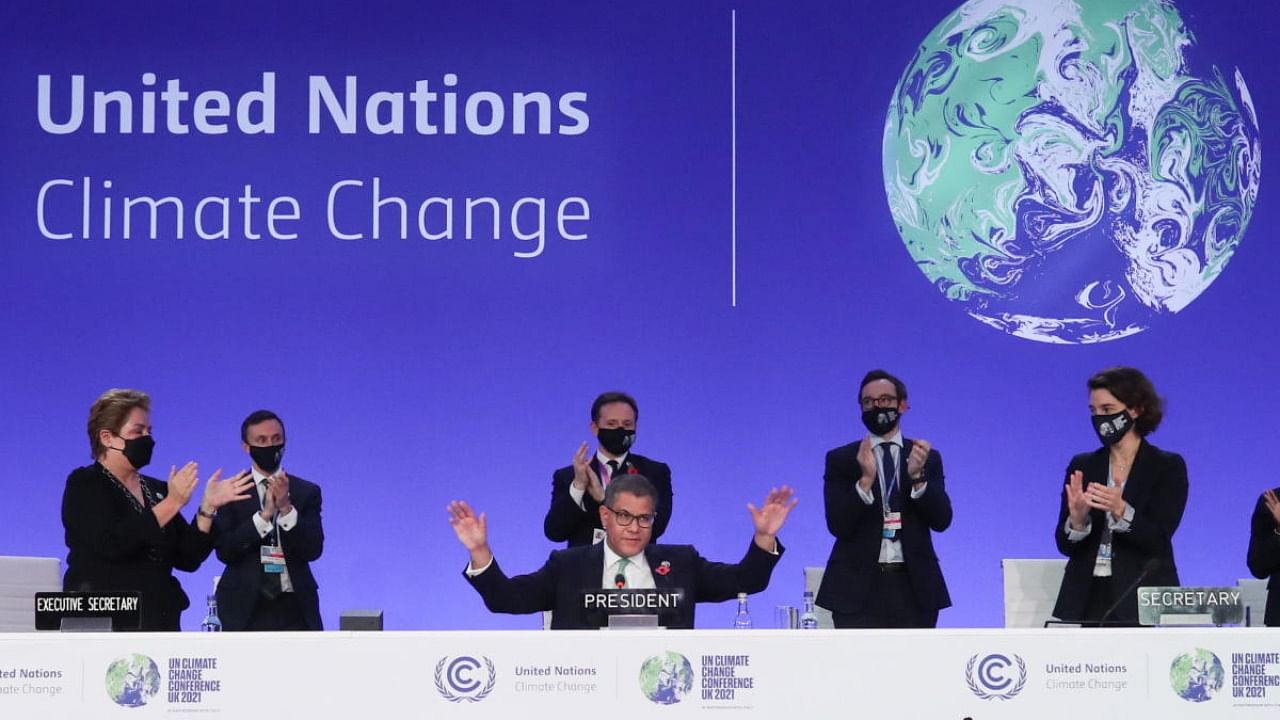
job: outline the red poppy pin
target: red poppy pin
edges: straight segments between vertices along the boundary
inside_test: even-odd
[[[638,469],[634,466],[630,466],[627,470],[627,474],[639,474],[639,473]]]
[[[656,573],[660,575],[665,576],[671,572],[671,566],[670,562],[663,560],[660,564],[655,570]]]

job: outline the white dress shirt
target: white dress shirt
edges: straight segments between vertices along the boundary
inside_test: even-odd
[[[626,579],[626,587],[637,589],[652,589],[656,587],[651,570],[648,565],[646,555],[642,552],[626,559],[630,561],[623,573]],[[602,580],[602,588],[616,588],[615,580],[622,557],[609,546],[608,542],[602,543],[604,551],[604,558]]]

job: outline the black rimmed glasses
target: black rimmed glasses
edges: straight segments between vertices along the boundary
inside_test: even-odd
[[[656,513],[636,515],[624,510],[619,510],[605,506],[616,518],[619,525],[625,527],[630,526],[633,521],[638,522],[640,528],[651,528],[656,518]]]
[[[860,402],[862,409],[867,410],[874,408],[887,408],[896,407],[898,403],[898,399],[896,395],[890,395],[886,394],[875,397],[865,397],[861,398]]]

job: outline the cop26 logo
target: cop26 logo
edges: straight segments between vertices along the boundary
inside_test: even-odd
[[[105,680],[106,691],[112,701],[123,707],[138,707],[146,705],[160,692],[162,678],[159,668],[153,659],[145,655],[135,653],[113,660],[107,670]]]
[[[493,662],[488,658],[483,656],[479,659],[468,656],[459,656],[452,659],[446,656],[440,659],[435,668],[434,677],[436,689],[442,697],[453,703],[466,702],[472,703],[481,701],[489,695],[495,687],[496,671]],[[482,661],[485,672],[481,674]],[[487,672],[487,679],[481,679]]]
[[[1003,654],[995,653],[984,656],[973,655],[967,663],[966,672],[966,679],[969,689],[979,698],[985,700],[997,699],[1008,700],[1017,696],[1025,688],[1027,677],[1026,665],[1021,657],[1015,654],[1011,658]]]

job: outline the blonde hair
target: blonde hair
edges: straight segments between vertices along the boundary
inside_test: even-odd
[[[119,434],[133,409],[140,408],[148,412],[150,408],[150,396],[138,390],[113,388],[106,391],[93,404],[89,413],[87,428],[91,447],[92,457],[97,458],[106,452],[107,448],[100,442],[99,436],[102,429]]]

